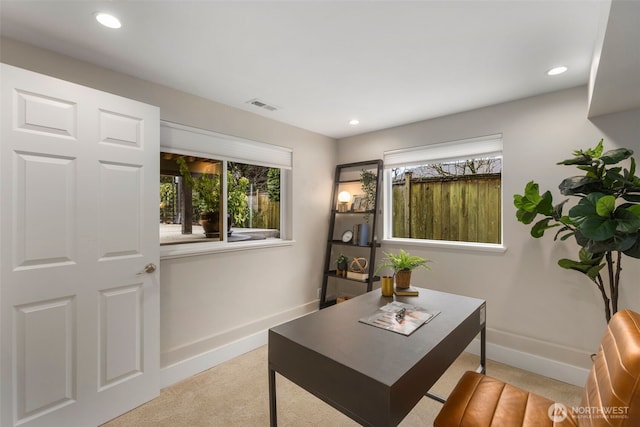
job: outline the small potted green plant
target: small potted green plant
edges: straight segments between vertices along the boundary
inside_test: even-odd
[[[421,267],[430,270],[430,267],[426,264],[432,260],[417,256],[413,256],[401,249],[400,249],[398,254],[390,253],[385,253],[386,257],[378,264],[375,273],[376,275],[382,268],[390,268],[394,273],[396,287],[404,289],[409,288],[411,280],[411,272],[415,269]]]
[[[346,274],[347,267],[348,263],[348,258],[343,254],[339,254],[336,260],[336,268],[337,266],[336,274],[339,276],[345,276]]]

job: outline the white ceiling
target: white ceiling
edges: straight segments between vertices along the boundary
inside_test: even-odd
[[[594,50],[603,32],[610,2],[606,0],[398,1],[239,1],[1,1],[0,6],[0,35],[54,51],[335,138],[339,138],[580,85],[587,83]],[[100,10],[117,14],[124,26],[114,31],[98,25],[92,15]],[[267,111],[246,103],[255,97],[280,108],[276,111]],[[544,72],[560,63],[569,67],[569,72],[552,78]],[[360,125],[351,127],[347,121],[358,117]]]

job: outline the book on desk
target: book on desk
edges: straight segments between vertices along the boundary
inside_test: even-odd
[[[419,294],[419,290],[418,288],[413,286],[409,286],[408,288],[400,288],[396,287],[394,290],[394,294],[398,296],[418,296]]]

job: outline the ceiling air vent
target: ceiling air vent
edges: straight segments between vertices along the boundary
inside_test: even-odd
[[[263,101],[257,98],[255,98],[248,101],[247,102],[247,103],[257,107],[260,108],[270,111],[275,111],[279,109],[280,108],[276,106]]]

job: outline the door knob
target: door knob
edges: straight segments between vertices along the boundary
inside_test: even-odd
[[[155,272],[156,268],[157,268],[155,264],[153,263],[149,263],[144,267],[143,271],[139,272],[138,275],[144,274],[147,273],[149,274]]]

